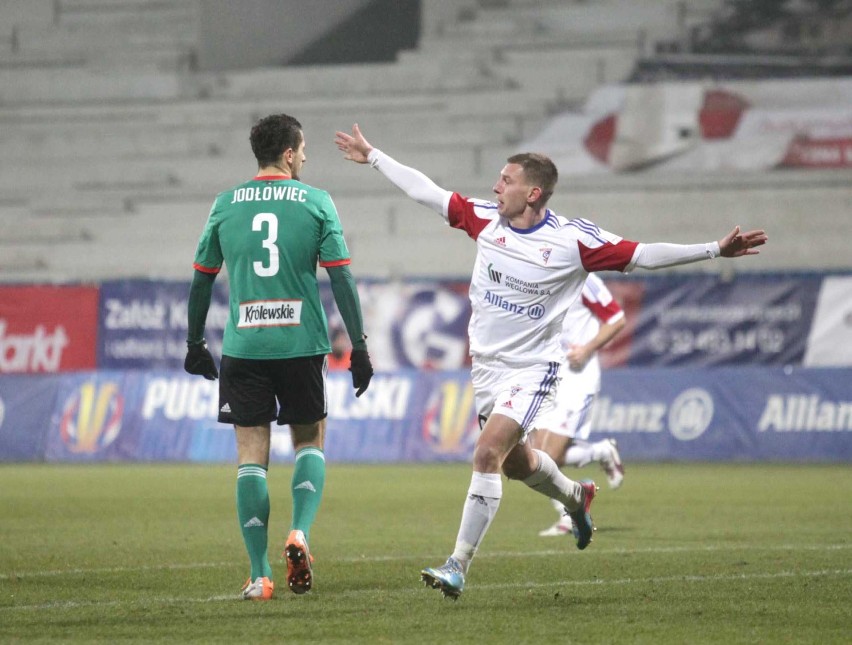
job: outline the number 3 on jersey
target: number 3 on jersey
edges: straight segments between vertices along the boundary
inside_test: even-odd
[[[279,267],[279,250],[275,243],[277,241],[278,229],[278,218],[272,213],[259,213],[253,218],[252,225],[252,231],[261,231],[264,224],[268,225],[268,236],[263,240],[262,245],[269,253],[269,259],[268,266],[264,266],[264,263],[260,261],[253,262],[253,268],[255,273],[261,277],[269,277],[277,274]]]

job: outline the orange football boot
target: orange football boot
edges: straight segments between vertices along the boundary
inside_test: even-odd
[[[312,589],[312,566],[313,558],[310,554],[306,540],[301,530],[291,530],[285,545],[283,556],[287,559],[287,579],[289,587],[294,594],[304,594]]]
[[[242,599],[262,601],[271,600],[274,592],[274,583],[267,577],[258,577],[252,582],[250,577],[242,587],[241,594]]]

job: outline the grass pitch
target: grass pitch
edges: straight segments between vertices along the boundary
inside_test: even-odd
[[[235,515],[235,467],[187,465],[0,465],[0,642],[65,641],[442,643],[848,643],[852,638],[852,470],[847,466],[629,464],[624,488],[610,492],[600,472],[592,467],[568,474],[597,477],[602,488],[591,510],[599,529],[590,548],[580,553],[570,538],[539,538],[536,533],[555,519],[548,502],[517,482],[505,482],[501,509],[472,567],[463,596],[455,603],[419,583],[419,569],[442,563],[452,549],[469,476],[468,465],[329,465],[325,499],[312,534],[316,589],[302,597],[286,591],[285,566],[278,557],[289,522],[289,466],[273,465],[269,477],[272,505],[270,552],[278,586],[274,602],[254,603],[235,599],[249,571]]]

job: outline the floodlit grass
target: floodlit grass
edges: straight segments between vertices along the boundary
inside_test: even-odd
[[[316,589],[304,597],[287,592],[280,552],[289,522],[289,466],[273,465],[271,472],[273,564],[279,586],[274,602],[254,603],[235,599],[249,571],[235,515],[235,467],[186,465],[0,466],[0,641],[328,642],[545,643],[847,643],[852,638],[852,470],[848,466],[629,464],[624,488],[609,492],[604,481],[592,511],[599,529],[590,548],[577,552],[572,539],[536,537],[555,518],[548,502],[517,482],[505,482],[501,509],[470,571],[466,590],[456,603],[419,583],[420,568],[442,563],[452,549],[470,470],[467,465],[329,465],[325,499],[312,535]],[[569,473],[596,477],[600,472],[589,468]]]

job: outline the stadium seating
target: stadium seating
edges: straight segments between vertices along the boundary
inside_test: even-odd
[[[602,0],[597,3],[518,0],[423,2],[423,33],[417,50],[401,52],[396,63],[270,68],[202,73],[196,67],[199,0],[9,0],[0,6],[0,224],[0,281],[74,281],[121,277],[187,278],[196,241],[215,193],[251,176],[255,165],[246,139],[252,122],[264,114],[285,110],[302,120],[308,141],[304,180],[330,190],[341,214],[359,277],[464,276],[470,269],[474,249],[465,236],[450,231],[375,174],[342,161],[333,143],[334,132],[358,121],[371,141],[445,186],[470,195],[486,197],[506,156],[534,137],[555,112],[579,108],[597,86],[623,81],[656,38],[676,36],[720,2]],[[849,263],[838,234],[850,199],[848,172],[791,172],[710,178],[647,176],[568,177],[561,182],[552,205],[566,214],[586,216],[630,238],[682,241],[718,237],[729,224],[761,225],[773,230],[773,251],[749,266],[760,270],[841,267]],[[790,233],[816,214],[822,214],[809,251]]]

